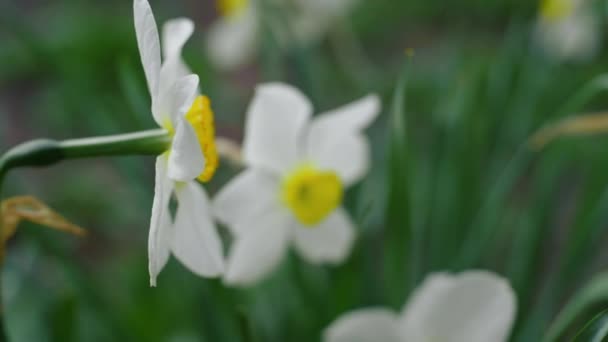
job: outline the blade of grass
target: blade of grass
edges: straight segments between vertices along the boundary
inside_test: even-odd
[[[584,314],[586,310],[590,308],[594,305],[608,300],[608,273],[604,272],[597,275],[571,299],[553,322],[541,341],[548,342],[559,341],[567,331],[570,326],[575,322],[577,318]]]
[[[405,104],[406,98],[405,93],[409,66],[411,61],[409,56],[399,78],[393,97],[392,112],[389,122],[389,137],[388,178],[389,186],[385,229],[386,243],[385,264],[386,280],[389,302],[394,307],[400,307],[404,300],[404,289],[413,288],[412,280],[417,278],[420,250],[420,242],[417,235],[413,231],[410,223],[411,215],[410,211],[409,174],[410,150],[407,142],[408,138]]]

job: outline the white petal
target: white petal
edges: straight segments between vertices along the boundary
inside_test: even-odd
[[[541,20],[538,24],[536,30],[536,38],[539,44],[549,56],[558,60],[562,60],[580,62],[585,62],[590,60],[596,56],[600,47],[601,39],[601,32],[599,23],[595,14],[583,9],[562,20],[555,22],[546,22]]]
[[[155,194],[153,202],[148,244],[149,264],[150,282],[151,286],[156,286],[156,278],[168,260],[170,243],[171,220],[169,208],[169,204],[173,183],[167,176],[167,161],[166,156],[162,155],[156,158]]]
[[[352,223],[348,215],[342,208],[338,208],[323,221],[318,225],[314,227],[308,227],[300,226],[296,228],[295,237],[295,244],[296,248],[303,258],[312,263],[328,263],[337,264],[342,262],[349,254],[353,244],[355,231]]]
[[[342,180],[349,185],[361,179],[367,171],[369,166],[369,149],[367,140],[360,132],[370,125],[380,112],[380,99],[375,95],[370,95],[362,99],[332,111],[321,114],[312,120],[307,136],[307,156],[320,167],[335,170],[340,174]]]
[[[222,18],[213,23],[208,32],[207,41],[207,52],[211,61],[218,67],[225,70],[232,70],[244,65],[252,59],[256,51],[258,30],[258,19],[255,14],[254,10],[250,7],[236,17]]]
[[[211,217],[210,203],[202,187],[197,182],[187,182],[179,185],[176,189],[178,204],[174,228],[172,251],[178,260],[194,273],[200,276],[213,277],[221,275],[224,269],[224,262],[221,242]]]
[[[169,168],[168,173],[170,178],[176,181],[190,181],[196,178],[203,171],[205,164],[205,160],[196,134],[193,127],[183,118],[179,120],[176,132],[172,144],[169,156]]]
[[[158,86],[161,64],[160,45],[157,27],[151,8],[147,0],[134,0],[134,19],[137,41],[141,59],[147,81],[150,94],[152,98],[152,103],[155,103],[158,93]],[[160,125],[162,120],[155,115],[155,119]]]
[[[301,157],[299,149],[304,127],[307,123],[312,113],[312,106],[306,97],[299,91],[291,86],[279,83],[271,83],[257,87],[254,98],[248,110],[246,123],[245,138],[243,149],[244,159],[248,164],[281,173],[292,167]]]
[[[228,226],[234,235],[241,235],[239,228],[247,229],[250,222],[254,222],[260,217],[269,212],[275,212],[281,210],[279,199],[279,180],[271,174],[262,171],[251,169],[247,169],[234,178],[220,190],[213,200],[213,205],[214,213],[220,222]]]
[[[372,308],[368,309],[361,309],[342,315],[327,328],[324,333],[324,342],[404,342],[399,332],[399,321],[397,315],[393,312],[389,310],[378,308]]]
[[[516,299],[512,289],[504,279],[492,273],[484,271],[469,271],[456,275],[441,274],[429,277],[413,295],[404,311],[402,327],[406,337],[412,340],[426,340],[458,342],[482,342],[493,341],[500,342],[508,339],[515,315],[516,305]]]
[[[352,134],[339,137],[328,137],[322,140],[326,143],[322,146],[314,142],[315,147],[309,150],[308,159],[312,161],[318,168],[335,171],[339,175],[341,180],[347,187],[355,183],[363,178],[369,170],[370,158],[370,148],[367,138],[360,134]]]
[[[167,21],[163,26],[162,34],[163,40],[162,39],[163,47],[163,55],[165,59],[177,56],[181,56],[182,49],[187,40],[190,38],[194,30],[194,23],[189,18],[178,18]]]
[[[378,95],[368,95],[368,96],[336,109],[322,113],[313,119],[310,127],[309,138],[323,138],[333,131],[334,134],[342,134],[343,131],[346,134],[353,132],[360,132],[369,126],[376,118],[380,112],[381,104]]]
[[[164,93],[180,78],[193,73],[184,62],[181,55],[183,46],[193,33],[194,25],[190,19],[184,18],[180,18],[171,20],[164,24],[162,32],[162,44],[164,60],[161,68],[159,89],[160,93]]]
[[[240,228],[240,230],[247,232],[236,237],[229,253],[227,271],[224,278],[225,284],[236,286],[248,286],[257,282],[273,270],[280,262],[284,255],[289,243],[292,220],[288,214],[280,212],[270,212],[249,223],[247,228]]]
[[[166,90],[163,85],[163,91],[160,95],[155,107],[153,109],[157,116],[162,118],[163,121],[170,120],[175,129],[179,121],[190,108],[197,94],[198,90],[199,79],[197,75],[192,74],[177,79]],[[161,126],[165,127],[166,122],[162,122]]]

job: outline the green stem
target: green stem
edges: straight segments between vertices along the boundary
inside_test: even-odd
[[[65,159],[70,159],[105,156],[136,155],[160,155],[170,147],[171,138],[166,130],[158,129],[133,133],[100,137],[78,139],[66,140],[59,143],[59,146]]]
[[[20,167],[41,167],[57,163],[64,160],[73,159],[106,156],[137,155],[160,155],[170,147],[171,138],[166,130],[150,130],[140,132],[108,136],[58,141],[46,139],[39,139],[26,142],[12,148],[0,157],[0,200],[2,196],[2,187],[7,173],[12,169]],[[2,310],[2,301],[0,296],[0,342],[8,341],[4,323],[4,314]],[[4,253],[5,246],[0,246],[0,253]],[[0,216],[0,233],[2,229],[2,221]],[[0,278],[0,290],[1,288],[1,276]]]
[[[54,164],[64,160],[105,156],[136,155],[160,155],[169,148],[171,138],[166,130],[150,130],[134,133],[59,141],[44,139],[39,139],[26,142],[16,146],[5,153],[0,159],[0,188],[4,178],[9,170],[20,167],[39,167]]]

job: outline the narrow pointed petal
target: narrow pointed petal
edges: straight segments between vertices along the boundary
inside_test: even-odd
[[[322,113],[317,116],[312,120],[310,128],[309,136],[312,141],[310,143],[317,139],[324,138],[333,134],[341,134],[342,131],[346,134],[358,133],[370,126],[380,113],[381,105],[380,98],[376,95],[368,95],[368,96],[336,109]]]
[[[380,109],[380,99],[373,94],[362,99],[340,108],[320,115],[313,119],[307,135],[307,154],[309,159],[314,161],[319,167],[334,170],[339,174],[343,182],[348,186],[358,181],[367,173],[369,166],[369,149],[368,142],[362,132],[378,116]]]
[[[295,229],[295,245],[297,250],[303,258],[312,263],[326,263],[337,264],[343,262],[349,254],[353,244],[355,235],[355,230],[351,221],[348,215],[342,208],[338,208],[323,221],[318,226],[312,227],[307,227],[301,226]]]
[[[292,167],[302,156],[299,150],[304,127],[308,122],[312,112],[312,106],[306,97],[298,90],[290,86],[279,83],[270,83],[256,87],[256,92],[247,114],[243,153],[245,161],[250,165],[279,173],[283,172]]]
[[[188,110],[190,109],[197,94],[198,90],[199,79],[197,75],[192,74],[177,79],[172,85],[161,93],[154,109],[164,121],[168,120],[175,127],[179,123],[179,119],[183,117]],[[161,126],[165,127],[166,122],[162,122]]]
[[[328,327],[324,332],[324,342],[407,342],[400,336],[399,327],[399,320],[396,314],[389,310],[378,308],[371,308],[369,309],[362,309],[347,313],[341,316]]]
[[[162,48],[164,60],[160,73],[160,93],[166,93],[173,84],[179,79],[192,73],[182,58],[182,48],[193,32],[194,28],[194,24],[190,19],[184,18],[180,18],[171,20],[164,24],[162,32]]]
[[[181,56],[182,49],[186,42],[191,36],[194,30],[194,23],[189,18],[178,18],[167,21],[163,26],[162,32],[163,54],[164,58],[168,59],[175,56]]]
[[[274,270],[279,264],[284,256],[289,243],[292,220],[287,213],[278,213],[268,213],[254,221],[249,222],[248,227],[238,228],[242,231],[247,231],[247,233],[236,236],[228,256],[228,265],[224,280],[226,284],[234,286],[249,286],[254,284]]]
[[[215,226],[212,220],[209,200],[202,187],[195,182],[189,182],[180,185],[176,190],[178,205],[174,227],[174,234],[172,242],[172,251],[177,259],[195,274],[206,277],[215,277],[221,275],[224,270],[224,262],[221,242]]]
[[[160,45],[157,27],[151,8],[147,0],[134,0],[134,19],[137,41],[141,59],[145,74],[150,94],[154,103],[158,95],[158,86],[160,74],[161,62]],[[154,118],[160,126],[162,119],[155,114]]]
[[[310,150],[308,159],[313,161],[316,166],[323,169],[336,171],[344,185],[347,187],[361,180],[367,173],[370,167],[370,149],[368,139],[361,134],[352,134],[339,137],[325,139],[325,143],[322,147],[319,145]]]
[[[184,118],[179,120],[176,132],[173,141],[169,156],[169,164],[168,175],[172,180],[184,182],[194,180],[200,174],[204,168],[205,162],[204,156],[194,129]]]
[[[156,161],[155,191],[153,203],[148,243],[150,286],[156,286],[156,278],[168,260],[170,247],[171,235],[171,220],[169,208],[169,204],[173,183],[167,176],[167,160],[165,156],[161,154]]]
[[[240,14],[235,18],[222,18],[215,22],[209,29],[207,37],[207,52],[213,64],[222,69],[227,70],[233,70],[244,65],[253,59],[256,51],[258,31],[258,22],[253,10],[249,7],[245,12]]]
[[[247,232],[248,223],[254,222],[260,217],[269,212],[274,212],[282,210],[280,206],[278,195],[279,191],[279,179],[269,173],[252,169],[247,169],[231,180],[228,184],[223,187],[213,200],[213,205],[214,213],[220,222],[226,225],[234,235],[240,235]],[[245,228],[245,232],[240,231],[239,228]]]
[[[457,275],[441,274],[431,275],[413,294],[404,310],[402,321],[402,331],[409,340],[429,340],[463,342],[507,341],[514,320],[516,309],[516,300],[514,292],[506,280],[490,272],[482,271],[468,271]]]

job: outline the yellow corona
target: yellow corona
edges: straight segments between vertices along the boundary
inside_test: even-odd
[[[200,182],[207,182],[212,178],[216,171],[219,163],[218,155],[215,143],[215,136],[214,117],[208,97],[204,96],[198,96],[193,103],[192,107],[188,111],[185,116],[186,120],[192,125],[196,134],[203,154],[205,159],[205,166],[201,173],[197,178]]]
[[[320,170],[309,164],[304,164],[291,171],[283,180],[281,198],[285,205],[291,209],[297,219],[303,224],[307,226],[314,226],[322,221],[335,209],[340,205],[343,195],[343,186],[336,172]]]
[[[222,16],[227,17],[233,17],[243,12],[248,5],[249,0],[218,0],[217,3],[218,10]]]
[[[549,21],[558,21],[563,19],[569,16],[574,12],[575,8],[575,0],[543,0],[540,11],[541,17]]]

